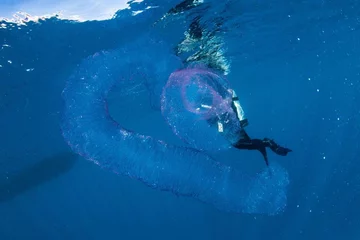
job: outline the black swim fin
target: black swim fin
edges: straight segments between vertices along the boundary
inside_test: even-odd
[[[275,141],[271,139],[266,138],[265,137],[264,142],[266,142],[268,146],[271,150],[277,154],[282,156],[286,156],[289,152],[292,152],[292,150],[288,148],[283,147],[279,145],[276,143],[275,142]]]

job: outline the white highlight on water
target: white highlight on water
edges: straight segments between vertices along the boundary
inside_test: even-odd
[[[25,1],[15,0],[10,2],[6,1],[0,1],[0,20],[4,20],[8,22],[33,21],[37,21],[41,19],[57,16],[62,19],[81,21],[96,20],[104,20],[112,18],[117,11],[129,7],[127,0],[60,0],[56,1],[40,0],[33,0]],[[137,0],[133,2],[142,2],[142,0]]]

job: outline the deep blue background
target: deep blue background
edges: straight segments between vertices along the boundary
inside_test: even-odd
[[[152,190],[135,181],[103,171],[96,166],[72,154],[64,142],[59,127],[60,113],[62,105],[60,95],[68,76],[79,61],[90,54],[126,43],[130,34],[135,35],[144,29],[133,29],[132,33],[122,31],[120,19],[97,22],[74,23],[50,19],[39,24],[29,23],[25,26],[0,29],[0,133],[2,137],[0,152],[0,239],[141,239],[145,238],[176,239],[358,239],[360,219],[359,201],[360,181],[358,158],[359,151],[360,91],[360,17],[360,4],[356,1],[272,1],[268,4],[257,1],[229,1],[225,12],[206,13],[206,19],[216,18],[218,14],[226,18],[223,36],[228,49],[227,56],[233,61],[229,80],[237,90],[250,123],[248,131],[252,137],[271,137],[295,151],[286,158],[270,154],[270,161],[278,161],[289,170],[290,180],[288,207],[282,215],[272,217],[224,213],[194,200]],[[160,113],[151,109],[148,103],[147,93],[144,89],[136,93],[115,93],[110,99],[110,108],[115,118],[129,128],[173,142],[178,142],[163,122]],[[237,166],[239,161],[246,161],[259,170],[265,166],[259,153],[233,150],[223,154],[223,160]],[[181,22],[176,22],[163,29],[169,39],[182,34]],[[11,46],[1,48],[2,43]]]

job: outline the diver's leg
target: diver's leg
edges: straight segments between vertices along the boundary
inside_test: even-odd
[[[269,164],[266,149],[266,145],[263,140],[259,139],[242,139],[235,144],[234,143],[234,147],[238,149],[254,150],[258,150],[263,155],[266,165],[269,166]]]
[[[262,141],[258,139],[241,139],[233,145],[235,148],[240,149],[253,150],[257,150],[258,148],[258,147],[257,140]]]
[[[281,146],[276,143],[275,142],[274,140],[266,138],[263,139],[265,140],[263,140],[273,152],[277,154],[282,156],[286,156],[289,152],[292,152],[292,150],[288,148],[285,148]]]
[[[267,166],[269,167],[269,165],[266,149],[264,145],[263,147],[261,147],[258,149],[263,156],[264,158],[264,160]]]
[[[242,127],[239,133],[240,137],[241,140],[239,141],[243,140],[247,141],[251,141],[251,139],[244,129]]]

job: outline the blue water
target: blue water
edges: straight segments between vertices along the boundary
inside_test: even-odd
[[[53,18],[18,26],[5,21],[6,28],[0,28],[0,122],[2,138],[0,152],[0,239],[141,239],[145,238],[174,239],[358,239],[360,184],[359,167],[357,163],[360,110],[360,89],[359,34],[358,1],[273,1],[269,3],[246,1],[210,1],[182,13],[159,20],[170,9],[181,1],[156,1],[159,7],[132,17],[121,11],[111,20],[76,22]],[[205,41],[203,51],[215,46],[214,42],[222,42],[221,51],[227,64],[213,64],[224,69],[229,65],[228,79],[239,95],[249,121],[248,132],[253,137],[270,137],[294,150],[288,157],[282,157],[269,153],[270,162],[276,162],[288,171],[290,182],[286,209],[282,214],[274,216],[228,213],[195,200],[152,189],[135,180],[108,172],[74,154],[63,139],[60,128],[63,105],[61,94],[69,77],[81,60],[100,51],[126,45],[148,31],[163,37],[167,43],[177,46],[183,39],[184,33],[194,18],[199,16],[203,31],[211,33],[210,43]],[[182,144],[166,125],[156,105],[152,104],[149,84],[135,84],[116,87],[109,98],[109,109],[112,116],[126,128],[176,144]],[[265,165],[259,152],[231,150],[217,154],[217,159],[225,164],[253,173],[264,171]],[[146,1],[135,8],[140,10],[155,1]]]

